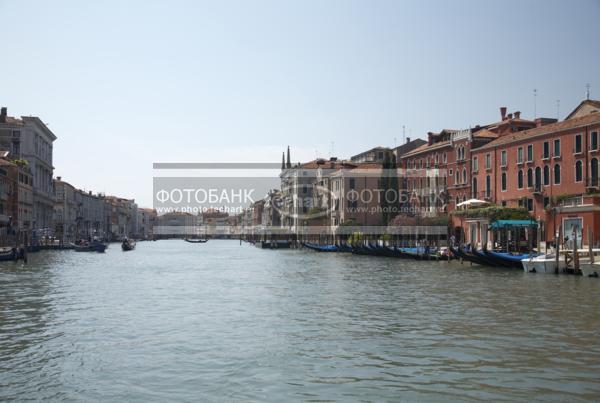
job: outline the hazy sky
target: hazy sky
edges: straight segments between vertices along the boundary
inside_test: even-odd
[[[585,84],[590,82],[592,97],[600,98],[600,0],[564,1],[288,1],[46,1],[0,0],[0,105],[8,107],[9,115],[39,115],[59,137],[54,146],[55,173],[75,186],[137,199],[139,205],[152,205],[152,162],[280,161],[282,151],[289,143],[294,161],[329,156],[333,142],[335,155],[344,158],[374,146],[392,146],[402,140],[402,124],[414,139],[446,127],[459,129],[499,119],[498,106],[521,111],[526,118],[533,117],[533,88],[538,88],[537,116],[557,117],[556,102],[559,98],[561,119],[585,97]]]

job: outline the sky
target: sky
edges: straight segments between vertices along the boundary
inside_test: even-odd
[[[293,163],[332,155],[343,159],[375,146],[393,146],[402,142],[404,125],[407,138],[425,138],[427,132],[447,128],[462,129],[499,120],[499,106],[521,111],[524,118],[534,117],[533,89],[537,89],[537,116],[564,118],[585,96],[588,82],[592,98],[600,99],[600,46],[597,42],[600,0],[554,1],[357,1],[347,0],[259,1],[57,1],[0,0],[0,105],[7,107],[10,116],[32,115],[40,117],[58,137],[54,145],[55,174],[79,188],[136,199],[140,206],[152,206],[152,177],[177,174],[152,170],[154,162],[281,162],[281,152],[290,145]]]

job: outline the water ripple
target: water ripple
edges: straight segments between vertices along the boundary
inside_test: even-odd
[[[136,252],[123,253],[113,245],[104,255],[61,252],[32,254],[28,265],[3,262],[0,271],[0,400],[193,401],[283,401],[421,401],[464,400],[524,401],[537,400],[600,401],[600,344],[598,340],[600,312],[592,302],[598,299],[600,283],[596,279],[527,275],[517,271],[491,269],[445,262],[419,262],[338,254],[321,254],[295,250],[265,251],[232,241],[213,241],[199,246],[177,241],[139,243]]]

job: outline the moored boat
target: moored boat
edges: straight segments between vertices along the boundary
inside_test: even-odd
[[[336,245],[330,244],[323,245],[312,243],[304,242],[303,245],[307,248],[320,252],[338,252],[340,248]]]
[[[529,259],[539,255],[534,253],[530,254],[514,254],[503,252],[490,251],[486,250],[485,255],[492,261],[496,263],[500,266],[506,266],[506,267],[522,269],[523,267],[522,261],[525,259]]]
[[[17,260],[22,257],[22,253],[17,250],[16,248],[10,247],[3,247],[5,248],[0,248],[0,261],[10,261]]]
[[[86,242],[79,244],[73,244],[73,249],[77,252],[96,252],[101,253],[105,252],[105,251],[108,246],[108,245],[98,241],[92,241],[90,242]]]
[[[557,273],[557,268],[558,266],[558,272],[562,272],[566,268],[566,264],[564,259],[559,259],[557,266],[556,258],[556,254],[543,254],[538,256],[533,256],[529,258],[522,259],[521,261],[524,271],[528,273],[544,273],[553,274]]]

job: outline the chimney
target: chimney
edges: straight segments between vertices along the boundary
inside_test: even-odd
[[[433,143],[433,134],[432,132],[428,132],[428,145],[432,145]]]
[[[519,111],[515,111],[514,114],[514,118],[516,119],[520,119],[521,112]]]
[[[513,114],[511,113],[510,112],[507,116],[507,119],[510,120],[513,118]]]
[[[506,117],[507,107],[500,107],[501,119],[503,121],[504,121]]]
[[[92,195],[92,191],[91,190],[87,193],[91,196]]]
[[[0,110],[0,123],[6,123],[7,113],[7,109],[6,107],[2,107]]]
[[[62,177],[61,179],[61,176],[57,176],[56,180],[57,178],[57,181],[61,181]]]
[[[411,140],[410,137],[406,137],[406,142],[407,144],[410,143]]]

